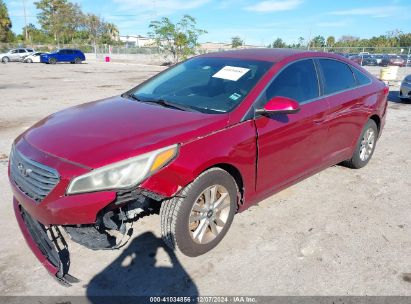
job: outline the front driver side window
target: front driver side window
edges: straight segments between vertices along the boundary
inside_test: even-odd
[[[319,97],[319,85],[316,71],[313,60],[309,59],[305,60],[301,60],[291,64],[282,71],[278,75],[266,90],[264,98],[264,104],[272,98],[280,96],[293,99],[300,103]]]

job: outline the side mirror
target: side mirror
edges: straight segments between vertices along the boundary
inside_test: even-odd
[[[284,97],[274,97],[274,98],[268,101],[264,108],[255,110],[256,114],[262,114],[262,115],[266,114],[270,115],[271,114],[292,114],[297,113],[301,110],[300,109],[298,102],[292,99]]]

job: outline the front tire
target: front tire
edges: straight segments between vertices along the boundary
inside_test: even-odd
[[[76,64],[81,64],[82,62],[82,60],[81,59],[77,57],[74,62]]]
[[[369,120],[365,126],[357,143],[356,148],[352,157],[352,158],[344,162],[343,164],[350,168],[357,169],[364,168],[362,167],[366,166],[372,157],[374,152],[378,136],[378,128],[374,120]]]
[[[50,58],[48,61],[49,64],[56,64],[57,62],[58,61],[54,58]]]
[[[230,227],[237,209],[238,195],[239,191],[236,183],[232,176],[227,172],[219,168],[213,168],[204,172],[190,184],[183,189],[179,195],[175,197],[163,202],[160,210],[161,224],[161,232],[163,240],[171,249],[180,251],[187,256],[193,257],[201,255],[209,251],[218,245],[225,235]]]
[[[3,57],[1,61],[4,63],[6,63],[10,62],[10,58],[6,56],[4,57]]]

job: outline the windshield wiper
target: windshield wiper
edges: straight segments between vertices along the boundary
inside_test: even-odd
[[[130,94],[124,93],[126,94],[120,95],[124,98],[128,98],[136,101],[141,101],[140,99],[135,96],[135,95],[131,93]]]
[[[157,104],[165,107],[177,109],[183,111],[193,111],[193,109],[189,107],[167,101],[163,99],[157,99],[159,100],[152,99],[154,100],[145,100],[141,102],[152,103]]]
[[[136,95],[132,94],[128,94],[124,96],[137,101],[145,103],[153,103],[161,106],[175,109],[183,111],[189,111],[200,112],[200,111],[191,106],[187,106],[175,103],[162,99],[151,99],[143,100],[137,97]]]

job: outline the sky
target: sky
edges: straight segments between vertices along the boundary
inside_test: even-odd
[[[232,36],[240,36],[246,44],[259,45],[268,45],[278,37],[289,43],[296,43],[300,37],[308,39],[317,35],[341,37],[343,35],[350,35],[362,38],[367,38],[380,35],[392,30],[398,29],[404,32],[411,32],[411,0],[262,0],[115,0],[93,1],[89,0],[75,0],[85,13],[93,13],[118,26],[121,35],[138,35],[147,36],[149,22],[166,16],[174,22],[178,21],[184,14],[188,14],[196,18],[199,27],[209,32],[200,38],[200,42],[230,42]],[[36,0],[5,0],[13,25],[13,31],[20,34],[24,23],[23,2],[26,3],[27,18],[29,23],[37,24],[36,19],[37,12],[33,3]]]

